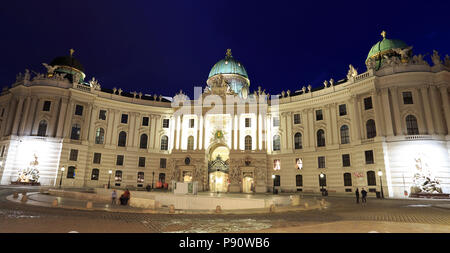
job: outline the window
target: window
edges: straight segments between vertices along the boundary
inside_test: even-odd
[[[317,131],[317,146],[320,147],[324,147],[325,145],[325,135],[324,130],[321,129]]]
[[[92,168],[91,179],[92,180],[99,180],[99,169],[94,168],[93,170]]]
[[[160,158],[160,168],[166,168],[167,159],[165,158]]]
[[[44,101],[43,108],[42,110],[45,111],[50,111],[51,103],[51,101]]]
[[[102,128],[98,128],[96,131],[95,144],[103,144],[104,142],[105,130]]]
[[[141,149],[145,149],[147,148],[148,138],[147,134],[142,134],[140,137],[140,147]]]
[[[410,91],[406,92],[402,92],[403,99],[403,103],[406,104],[413,104],[413,101],[412,92],[408,92]]]
[[[367,180],[368,186],[375,186],[376,184],[375,172],[373,171],[368,171],[367,174]]]
[[[159,176],[159,182],[163,183],[164,185],[165,181],[165,173],[160,173]]]
[[[93,162],[93,163],[98,164],[102,163],[101,162],[101,153],[94,153]]]
[[[301,119],[300,114],[294,114],[294,124],[301,124]]]
[[[376,130],[375,121],[372,119],[371,119],[367,121],[366,124],[367,137],[368,139],[376,137]]]
[[[139,183],[143,183],[144,181],[144,172],[138,172],[137,177],[137,182]]]
[[[365,110],[368,110],[373,108],[372,103],[372,98],[370,97],[366,97],[368,98],[364,98],[364,106]]]
[[[69,166],[68,169],[67,174],[67,178],[73,178],[71,179],[75,178],[76,170],[77,169],[73,166]]]
[[[245,126],[246,128],[250,128],[251,126],[251,118],[245,118]]]
[[[316,110],[316,121],[324,120],[323,119],[323,117],[322,110]]]
[[[165,135],[161,137],[161,150],[168,150],[168,137]]]
[[[343,154],[342,157],[342,161],[343,167],[347,167],[351,166],[350,159],[350,155],[348,154]]]
[[[365,152],[365,160],[366,164],[373,164],[374,162],[373,150],[368,150],[366,151]]]
[[[252,150],[252,137],[249,135],[248,134],[245,138],[245,150]]]
[[[344,180],[344,186],[352,186],[352,184],[351,173],[345,173],[343,174]]]
[[[302,149],[302,134],[299,132],[295,134],[294,137],[294,148],[297,149]]]
[[[280,175],[275,175],[275,177],[273,181],[274,185],[272,186],[280,186]]]
[[[319,187],[326,186],[326,174],[322,174],[323,176],[322,178],[319,174],[319,186],[321,186]]]
[[[325,156],[319,156],[318,159],[318,168],[325,168]]]
[[[298,187],[302,187],[303,185],[302,175],[296,175],[296,186]]]
[[[346,144],[350,143],[349,131],[349,127],[346,125],[342,125],[340,129],[341,140],[341,144]]]
[[[69,160],[72,161],[77,161],[78,154],[78,150],[74,149],[71,149],[70,151]]]
[[[195,120],[193,119],[189,119],[189,128],[194,128],[195,122]]]
[[[408,135],[418,135],[419,133],[418,125],[416,117],[412,115],[408,115],[406,118],[406,122],[407,132]]]
[[[38,131],[37,135],[40,136],[46,136],[47,127],[47,123],[46,120],[41,120],[39,124]]]
[[[279,117],[275,116],[274,118],[273,116],[273,127],[279,127],[280,125],[280,121]]]
[[[128,114],[122,114],[121,117],[121,123],[123,124],[127,124],[128,120]]]
[[[139,157],[139,159],[138,166],[141,167],[145,167],[145,157]]]
[[[193,150],[194,148],[194,138],[193,136],[189,136],[187,142],[187,150]]]
[[[106,120],[106,110],[100,110],[99,113],[99,119],[102,120]]]
[[[163,119],[163,128],[169,128],[169,119]]]
[[[149,117],[143,117],[142,120],[142,126],[149,126]]]
[[[83,114],[83,106],[81,105],[76,105],[75,111],[75,115],[82,116]]]
[[[127,136],[126,132],[122,131],[119,134],[118,142],[118,146],[125,147],[126,145],[126,136]]]
[[[280,149],[280,135],[277,135],[273,136],[273,151],[279,151]]]
[[[71,135],[71,139],[74,140],[78,140],[80,139],[81,129],[80,125],[79,124],[75,124],[72,126]]]
[[[117,155],[116,164],[116,165],[123,166],[124,160],[124,155]]]
[[[339,105],[339,116],[342,116],[347,115],[346,104],[343,104]]]
[[[115,181],[117,182],[121,182],[122,180],[122,171],[120,170],[116,170],[115,173]]]

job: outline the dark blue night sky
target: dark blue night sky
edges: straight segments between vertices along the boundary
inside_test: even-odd
[[[400,39],[413,46],[414,54],[425,54],[437,49],[442,57],[450,53],[450,4],[446,1],[439,2],[427,1],[355,1],[225,1],[158,1],[9,1],[0,5],[0,47],[1,51],[0,86],[11,86],[17,73],[27,68],[39,72],[46,72],[41,63],[48,63],[57,56],[68,55],[70,47],[75,49],[75,56],[84,66],[88,81],[94,76],[104,88],[120,87],[126,91],[172,96],[181,89],[192,97],[194,86],[205,86],[209,71],[215,63],[224,57],[227,48],[231,48],[234,57],[245,66],[251,82],[251,90],[261,86],[273,95],[287,89],[294,91],[310,84],[314,87],[321,86],[326,78],[340,80],[346,76],[349,64],[355,65],[359,73],[366,71],[364,62],[372,45],[383,38],[379,35],[383,29],[387,31],[387,38]]]

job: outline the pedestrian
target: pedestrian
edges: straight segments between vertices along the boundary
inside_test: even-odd
[[[121,195],[120,199],[121,205],[127,205],[129,200],[131,196],[130,197],[130,193],[128,189],[126,189],[126,191]]]
[[[356,198],[356,203],[359,204],[359,189],[357,188],[355,192]]]
[[[115,190],[114,189],[111,196],[112,198],[112,204],[114,205],[116,202],[117,194]]]
[[[362,188],[361,192],[362,198],[362,202],[363,204],[367,202],[366,201],[367,191]]]

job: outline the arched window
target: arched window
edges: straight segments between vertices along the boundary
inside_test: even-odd
[[[193,136],[189,136],[187,142],[187,150],[193,150],[194,148],[194,138]]]
[[[104,142],[105,130],[102,128],[98,128],[96,131],[95,144],[103,144]]]
[[[246,135],[248,136],[245,136],[245,150],[252,150],[252,137],[250,135]]]
[[[161,137],[161,150],[168,150],[168,137],[165,135]]]
[[[38,131],[37,135],[40,136],[46,136],[47,126],[47,121],[45,120],[41,120],[39,124]]]
[[[142,149],[146,149],[147,147],[148,138],[147,134],[142,134],[140,137],[140,148]]]
[[[273,136],[273,151],[279,151],[280,149],[281,144],[280,143],[280,135],[277,135]]]
[[[367,137],[368,139],[376,137],[376,130],[375,121],[372,119],[371,119],[367,121],[366,124]]]
[[[297,132],[294,136],[294,148],[297,149],[302,149],[302,134],[299,132]]]
[[[349,131],[349,127],[346,125],[342,125],[340,129],[341,140],[341,144],[346,144],[350,143]]]
[[[406,122],[407,132],[408,135],[418,135],[419,133],[418,125],[416,117],[412,115],[408,115],[406,118]]]
[[[375,186],[376,184],[375,172],[373,171],[368,171],[367,174],[367,178],[368,186]]]
[[[117,182],[121,182],[122,180],[122,171],[120,170],[116,170],[115,173],[115,181]]]
[[[71,179],[75,178],[76,167],[72,166],[69,166],[68,169],[67,174],[67,178],[73,178]]]
[[[343,178],[344,176],[344,186],[352,186],[352,184],[351,173],[344,173]]]
[[[118,146],[125,147],[126,145],[126,140],[127,136],[126,132],[122,131],[119,134],[118,142]]]
[[[317,146],[320,147],[324,147],[325,145],[325,135],[324,130],[320,129],[317,132]]]
[[[99,169],[94,168],[93,170],[92,168],[91,180],[99,180]]]
[[[78,124],[74,124],[72,127],[71,135],[71,139],[74,140],[78,140],[80,139],[81,129],[80,125]]]

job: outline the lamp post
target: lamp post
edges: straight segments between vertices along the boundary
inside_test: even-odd
[[[275,181],[275,176],[273,173],[272,177],[273,181],[273,194],[275,194],[275,183],[274,185]]]
[[[153,170],[152,175],[152,191],[154,187],[154,176],[155,172]]]
[[[110,170],[108,171],[109,175],[108,188],[109,190],[110,188],[110,181],[112,173],[112,170]]]
[[[324,194],[324,188],[322,180],[320,180],[320,186],[322,187],[321,190],[323,196]],[[323,179],[324,178],[324,174],[321,172],[319,176],[320,176],[320,179]]]
[[[61,170],[61,174],[60,179],[59,188],[61,188],[62,182],[63,172],[65,171],[65,167],[62,167]]]
[[[380,178],[381,195],[381,198],[384,199],[384,196],[382,182],[382,178],[383,172],[380,170],[379,169],[378,174]]]

